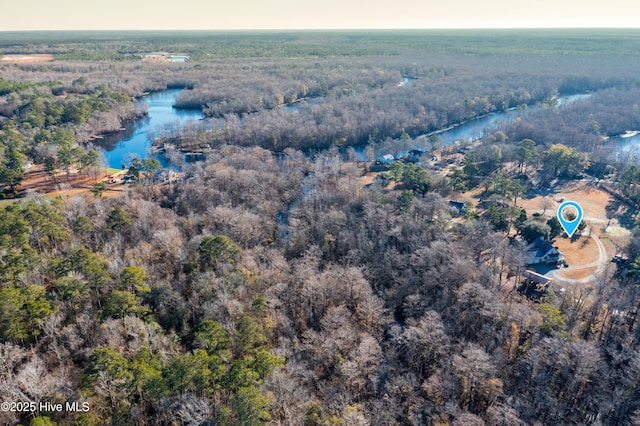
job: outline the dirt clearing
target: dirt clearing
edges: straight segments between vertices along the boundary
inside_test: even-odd
[[[613,202],[613,198],[610,194],[603,190],[594,186],[588,182],[571,182],[571,183],[561,186],[555,194],[546,196],[539,196],[529,199],[523,199],[518,201],[518,205],[524,208],[530,216],[533,212],[543,213],[547,216],[555,216],[558,208],[563,201],[574,201],[580,204],[583,210],[584,220],[588,223],[596,223],[601,225],[609,223],[607,206]],[[617,222],[613,216],[611,222]]]
[[[82,174],[76,173],[72,173],[67,177],[64,173],[58,174],[55,178],[46,173],[42,165],[36,165],[26,174],[17,189],[21,196],[29,195],[30,193],[34,193],[44,196],[52,197],[61,196],[64,198],[84,194],[93,195],[90,191],[93,185],[97,182],[105,181],[112,177],[116,177],[125,173],[125,171],[113,169],[102,169],[97,176],[90,173]],[[121,183],[107,185],[108,189],[102,195],[103,197],[119,195],[122,191],[124,187]]]
[[[557,237],[553,244],[564,254],[566,263],[570,266],[575,266],[588,264],[599,261],[599,251],[598,247],[592,238],[588,238],[586,234],[577,240],[572,242],[569,238]]]
[[[534,212],[540,213],[549,218],[555,216],[558,208],[563,201],[574,201],[580,204],[583,210],[583,218],[594,234],[606,241],[605,245],[608,255],[613,256],[618,251],[617,247],[624,245],[630,234],[630,230],[620,225],[619,219],[629,214],[626,207],[621,205],[607,192],[597,187],[592,182],[580,181],[560,186],[555,194],[546,196],[541,195],[528,199],[519,200],[517,204],[525,209],[530,218]],[[568,245],[561,241],[570,241],[563,238],[557,238],[556,245],[563,245],[560,249],[567,256],[569,264],[583,264],[590,263],[590,248],[594,243],[590,240],[584,248],[579,247],[585,236],[575,243]],[[575,253],[576,257],[569,260]],[[584,257],[584,261],[578,260]]]
[[[42,62],[53,61],[55,58],[53,54],[8,54],[0,56],[0,62],[17,63],[25,63]]]

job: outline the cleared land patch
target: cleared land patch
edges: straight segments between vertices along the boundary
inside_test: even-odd
[[[586,235],[584,235],[575,241],[572,241],[567,238],[559,237],[554,241],[554,245],[557,246],[560,251],[565,254],[565,261],[570,267],[589,264],[598,261],[599,257],[599,250],[594,240]]]
[[[58,196],[67,197],[84,194],[92,195],[90,191],[92,186],[98,182],[105,181],[109,178],[107,177],[126,173],[124,171],[113,169],[102,169],[100,173],[97,177],[89,173],[82,175],[78,173],[73,173],[68,177],[64,174],[58,174],[55,178],[46,173],[42,165],[37,165],[25,175],[23,180],[17,188],[21,195],[27,195],[31,192],[41,195],[54,197]],[[122,190],[122,184],[109,184],[107,191],[103,192],[103,196],[112,196],[120,194]]]
[[[17,63],[25,63],[42,62],[53,61],[55,58],[53,54],[7,54],[0,57],[0,61],[4,62]]]

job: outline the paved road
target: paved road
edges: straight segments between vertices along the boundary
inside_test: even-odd
[[[599,238],[592,232],[591,237],[596,244],[599,250],[599,257],[597,261],[588,264],[572,266],[566,268],[549,271],[545,276],[552,278],[556,283],[568,285],[573,284],[583,284],[592,282],[598,279],[599,277],[605,269],[609,261],[605,248]],[[559,274],[563,271],[575,271],[583,269],[594,268],[592,267],[597,267],[596,271],[591,275],[580,279],[572,279],[564,278]]]

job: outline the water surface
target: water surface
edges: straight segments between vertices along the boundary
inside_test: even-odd
[[[205,116],[198,110],[181,110],[174,108],[175,98],[183,89],[171,89],[165,91],[154,93],[144,97],[140,102],[147,105],[148,115],[141,119],[128,123],[122,131],[105,136],[103,140],[96,140],[96,145],[103,149],[107,164],[113,168],[122,168],[123,164],[128,166],[134,157],[143,158],[149,157],[148,151],[154,137],[164,134],[168,134],[191,121],[195,124]]]

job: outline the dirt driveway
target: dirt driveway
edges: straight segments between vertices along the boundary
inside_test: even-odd
[[[591,237],[595,243],[598,249],[598,256],[597,260],[586,264],[571,266],[567,268],[551,270],[545,275],[551,278],[560,285],[583,284],[591,283],[597,280],[605,270],[609,262],[609,257],[604,246],[596,234],[591,231]],[[571,275],[577,272],[582,272],[582,271],[586,272],[586,276],[579,278],[568,278],[567,275]],[[590,230],[586,229],[588,234]]]

